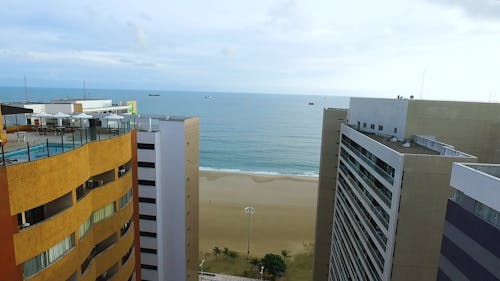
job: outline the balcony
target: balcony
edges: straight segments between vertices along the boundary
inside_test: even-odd
[[[44,221],[60,213],[69,208],[73,205],[72,198],[72,193],[70,192],[56,199],[45,204],[29,210],[22,212],[17,215],[18,223],[20,229],[24,229],[32,226],[36,224]]]

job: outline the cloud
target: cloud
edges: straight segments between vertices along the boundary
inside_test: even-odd
[[[179,87],[183,89],[276,92],[300,92],[319,91],[332,94],[337,89],[384,92],[391,97],[396,90],[402,94],[419,90],[422,71],[427,69],[426,84],[430,97],[442,98],[452,94],[466,99],[472,90],[478,97],[490,91],[500,92],[500,86],[495,75],[500,59],[498,8],[500,1],[431,0],[381,0],[374,2],[359,0],[346,1],[334,0],[293,0],[237,1],[232,0],[154,1],[129,2],[125,5],[115,0],[95,2],[64,2],[49,0],[40,3],[24,0],[5,0],[0,11],[0,62],[10,70],[3,75],[20,76],[29,69],[43,82],[47,73],[52,73],[50,81],[61,83],[71,81],[67,72],[77,76],[91,76],[109,87],[137,87],[142,83],[147,88],[154,83],[158,88]],[[133,79],[140,71],[141,78]]]
[[[480,19],[486,17],[496,21],[500,20],[500,0],[479,0],[481,1],[473,0],[438,0],[436,1],[432,1],[432,3],[437,4],[441,4],[453,7],[459,7],[468,14],[473,17],[479,18]]]
[[[128,30],[132,33],[136,47],[144,48],[148,48],[149,39],[146,33],[143,29],[133,22],[129,21],[126,23]]]

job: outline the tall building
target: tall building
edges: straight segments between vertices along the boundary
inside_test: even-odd
[[[159,281],[198,280],[198,242],[199,148],[199,118],[165,117],[141,117],[137,119],[139,132],[137,136],[139,194],[140,231],[141,255],[142,280]]]
[[[346,109],[329,108],[324,110],[323,115],[321,150],[320,163],[320,175],[318,185],[318,191],[316,217],[316,222],[313,270],[313,280],[327,280],[329,271],[329,260],[331,245],[331,232],[333,224],[333,204],[335,197],[337,174],[331,171],[337,171],[340,133],[340,125],[345,122],[347,111]]]
[[[345,123],[341,127],[341,138],[331,141],[330,146],[334,148],[340,142],[338,169],[320,167],[320,178],[337,176],[336,191],[335,200],[321,204],[323,211],[334,206],[334,226],[330,233],[332,243],[330,257],[330,280],[434,280],[436,275],[446,203],[450,190],[448,183],[452,162],[475,162],[477,154],[482,161],[499,162],[500,156],[497,146],[499,140],[500,108],[499,104],[391,99],[352,98]],[[318,263],[325,264],[315,252],[315,271]],[[323,275],[318,277],[315,272],[315,281],[325,280]],[[322,158],[324,154],[325,144],[322,144]],[[316,225],[317,237],[320,227]],[[318,200],[318,213],[321,205]]]
[[[448,201],[441,247],[441,255],[439,263],[439,270],[437,276],[437,281],[464,280],[500,280],[500,247],[498,241],[500,237],[500,165],[490,164],[464,164],[454,163],[450,183],[454,190],[454,194]]]
[[[49,135],[42,135],[32,132],[26,132],[32,145],[29,149],[25,143],[11,142],[7,141],[11,134],[2,134],[2,149],[0,167],[0,243],[0,281],[75,280],[133,280],[140,279],[140,252],[138,240],[139,218],[134,212],[138,205],[136,177],[136,132],[125,126],[112,134],[97,127],[87,130],[71,128],[59,128],[72,131],[66,135],[59,131]]]

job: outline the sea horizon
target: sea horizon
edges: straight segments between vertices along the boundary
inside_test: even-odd
[[[323,107],[349,108],[349,97],[306,94],[302,95],[296,94],[234,93],[226,92],[126,90],[102,89],[87,89],[86,98],[95,99],[112,99],[114,103],[136,100],[138,114],[154,114],[192,116],[200,118],[200,170],[251,174],[317,177],[319,173],[319,163]],[[54,99],[83,99],[83,89],[57,88],[37,88],[28,88],[29,101],[48,102]],[[24,101],[25,97],[24,88],[18,87],[0,87],[0,102]],[[150,93],[156,93],[160,96],[149,96]]]

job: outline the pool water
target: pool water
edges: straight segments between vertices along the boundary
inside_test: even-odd
[[[48,143],[48,154],[47,151],[47,144],[42,144],[31,147],[29,151],[30,155],[30,160],[35,160],[45,158],[49,155],[51,156],[59,154],[73,149],[73,144],[64,144],[64,145],[53,143]],[[28,152],[27,148],[24,148],[13,151],[5,153],[5,159],[21,161],[28,161]]]

